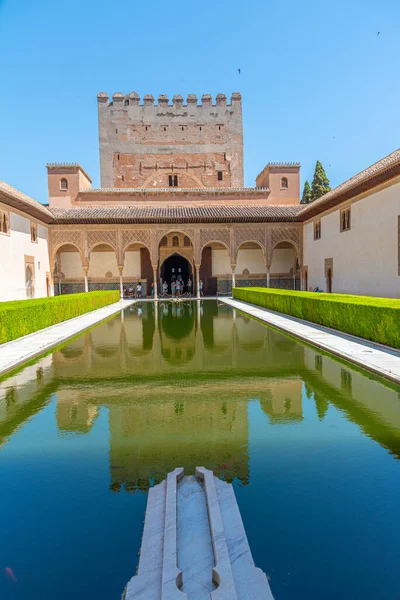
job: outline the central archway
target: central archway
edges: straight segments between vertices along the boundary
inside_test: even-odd
[[[168,285],[168,293],[171,293],[171,284],[172,280],[177,278],[180,274],[182,276],[184,283],[184,293],[188,293],[187,284],[189,276],[192,282],[192,293],[193,291],[193,276],[192,267],[189,261],[178,253],[174,253],[163,262],[160,269],[160,282],[166,281]]]

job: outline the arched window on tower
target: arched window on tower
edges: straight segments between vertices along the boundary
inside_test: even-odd
[[[62,178],[60,181],[60,190],[63,191],[68,191],[68,180],[66,178]]]
[[[178,236],[173,236],[172,241],[172,246],[175,247],[179,247],[179,240]]]
[[[288,179],[286,177],[282,177],[281,180],[281,189],[288,189]]]

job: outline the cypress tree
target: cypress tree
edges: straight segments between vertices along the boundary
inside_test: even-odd
[[[304,185],[303,193],[302,198],[300,203],[303,204],[307,204],[311,202],[312,198],[311,188],[309,183],[308,180],[307,180]]]
[[[331,190],[330,183],[328,178],[322,165],[320,161],[317,161],[316,164],[314,175],[312,183],[312,188],[311,192],[312,196],[312,201],[316,200]]]

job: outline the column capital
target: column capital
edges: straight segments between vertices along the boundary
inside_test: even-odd
[[[122,276],[123,270],[123,266],[119,265],[118,264],[118,268],[120,276]]]
[[[89,268],[88,266],[83,266],[82,269],[83,267],[84,276],[87,277]]]

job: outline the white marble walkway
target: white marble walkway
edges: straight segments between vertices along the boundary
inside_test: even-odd
[[[344,333],[273,311],[251,304],[229,298],[221,298],[217,299],[231,306],[300,339],[317,347],[340,357],[396,383],[400,384],[400,351]]]
[[[0,375],[24,363],[71,338],[86,329],[115,314],[125,308],[136,302],[136,300],[123,300],[74,318],[0,345]]]

